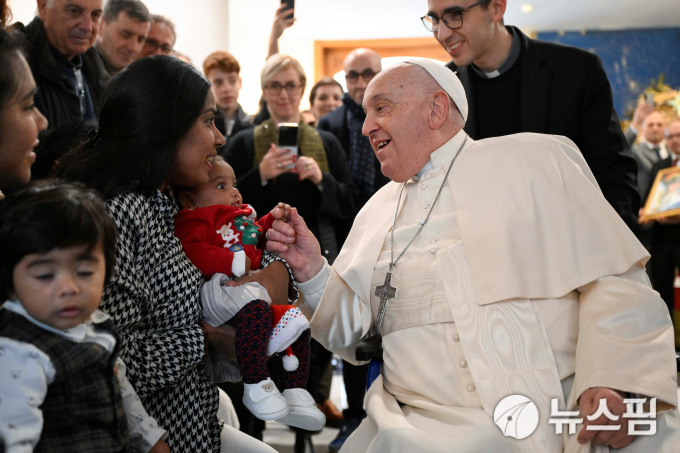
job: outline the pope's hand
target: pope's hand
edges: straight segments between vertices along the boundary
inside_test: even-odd
[[[634,440],[635,436],[628,434],[629,427],[628,424],[629,419],[621,417],[626,410],[626,405],[623,400],[624,399],[621,393],[612,389],[604,387],[593,387],[584,391],[579,399],[580,415],[583,419],[583,427],[579,433],[577,438],[579,443],[583,444],[589,441],[594,445],[605,445],[615,448],[621,448],[627,446]],[[611,414],[618,419],[613,420],[603,413],[593,420],[589,420],[587,416],[591,416],[596,412],[600,406],[600,400],[604,400],[604,404]],[[611,425],[619,425],[619,428],[615,430],[605,430],[595,429],[587,430],[587,427],[594,425],[600,426]]]
[[[267,233],[267,250],[278,254],[281,258],[285,259],[291,268],[298,282],[306,282],[316,275],[324,265],[319,243],[312,233],[307,227],[303,219],[298,213],[296,208],[292,208],[289,222],[278,219],[274,221],[272,227]]]

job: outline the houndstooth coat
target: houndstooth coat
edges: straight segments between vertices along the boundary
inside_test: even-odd
[[[173,218],[177,210],[171,197],[159,191],[150,194],[124,193],[108,201],[108,208],[119,229],[115,276],[105,290],[101,308],[111,316],[122,337],[120,357],[127,363],[129,379],[147,410],[168,433],[167,442],[173,452],[218,452],[220,448],[220,433],[223,423],[216,417],[219,399],[217,389],[204,375],[202,360],[204,353],[204,337],[198,323],[203,318],[199,296],[203,280],[200,272],[187,258],[178,239],[174,235]]]

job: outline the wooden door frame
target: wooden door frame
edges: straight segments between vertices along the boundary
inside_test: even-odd
[[[407,38],[385,39],[350,40],[314,41],[314,81],[318,80],[324,76],[332,76],[337,72],[343,69],[342,64],[345,57],[352,50],[363,47],[373,49],[383,57],[406,56],[413,56],[431,58],[449,62],[450,57],[433,36],[425,38]]]

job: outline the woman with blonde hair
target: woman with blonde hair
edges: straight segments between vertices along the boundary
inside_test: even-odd
[[[268,59],[261,72],[261,84],[271,117],[251,130],[243,131],[232,137],[227,146],[224,156],[235,171],[241,193],[260,212],[267,212],[280,201],[296,207],[321,243],[327,259],[332,262],[339,250],[338,232],[343,220],[351,220],[355,214],[355,202],[358,192],[352,180],[343,149],[338,141],[332,134],[317,130],[301,122],[300,104],[306,83],[306,77],[300,64],[294,57],[277,53]],[[278,126],[282,123],[294,123],[298,125],[298,154],[293,154],[289,149],[278,147]]]

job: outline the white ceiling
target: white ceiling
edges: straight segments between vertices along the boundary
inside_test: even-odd
[[[526,31],[560,31],[674,27],[680,27],[680,0],[558,0],[508,0],[505,16],[506,24],[515,25]],[[318,39],[348,39],[350,35],[360,39],[430,36],[418,19],[427,12],[427,0],[296,0],[296,16],[299,22],[285,34],[308,37],[311,33]],[[534,4],[534,11],[527,15],[519,10],[524,3]],[[239,3],[248,0],[230,0]]]

